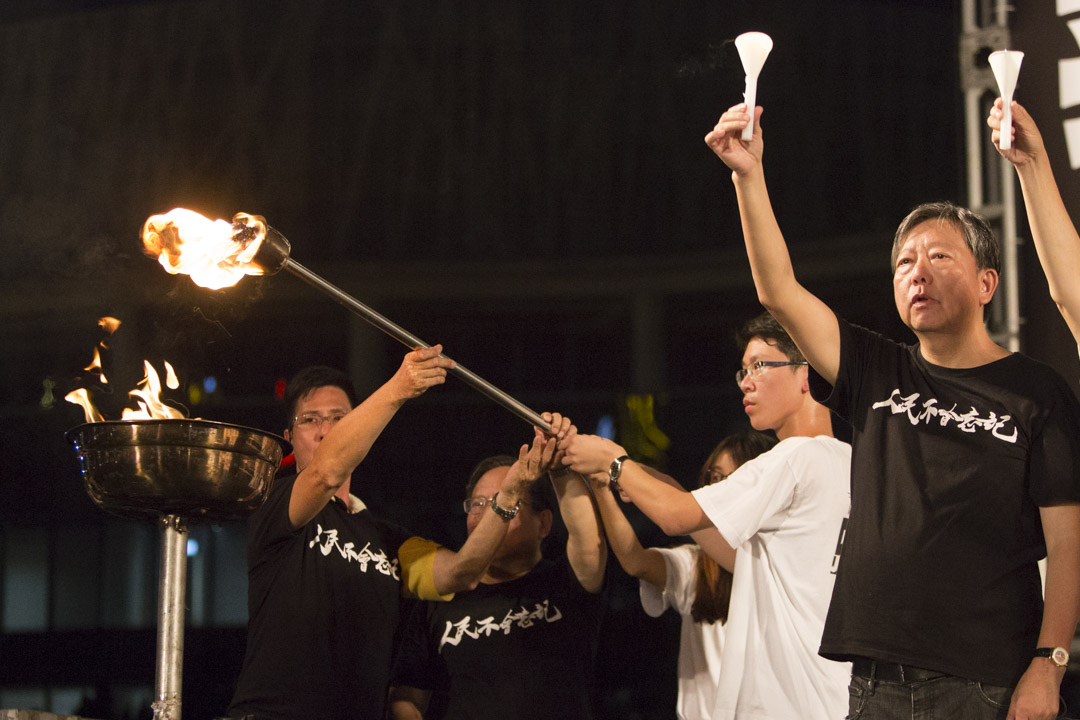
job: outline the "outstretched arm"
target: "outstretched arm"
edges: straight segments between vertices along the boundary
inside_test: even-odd
[[[474,589],[480,581],[503,541],[510,521],[500,516],[490,506],[484,510],[484,517],[470,534],[461,549],[455,552],[441,547],[435,555],[433,569],[435,590],[441,595],[448,595],[459,591]],[[556,440],[537,433],[531,446],[521,445],[519,456],[506,475],[497,496],[499,507],[511,508],[520,500],[527,500],[528,486],[548,471],[556,451]]]
[[[991,137],[993,144],[1005,158],[1015,166],[1019,180],[1035,247],[1048,282],[1050,293],[1076,340],[1080,344],[1080,284],[1076,281],[1080,274],[1080,237],[1067,212],[1054,176],[1041,134],[1029,113],[1018,103],[1012,102],[1013,132],[1012,147],[1008,150],[1000,150],[1002,100],[998,97],[986,121],[993,131]]]
[[[744,102],[731,108],[722,115],[713,130],[705,136],[705,142],[731,169],[737,196],[745,242],[759,301],[786,330],[811,364],[830,384],[835,382],[839,366],[840,339],[838,322],[832,310],[796,280],[786,243],[776,220],[769,197],[761,162],[763,147],[760,106],[754,119],[750,118]],[[739,136],[749,122],[755,123],[752,141],[744,142]]]
[[[644,548],[616,501],[606,471],[589,474],[589,478],[608,540],[622,568],[632,576],[646,581],[660,588],[666,587],[666,565],[660,552],[653,548]]]
[[[568,531],[567,554],[570,565],[582,586],[589,592],[596,593],[602,588],[607,556],[607,550],[604,536],[600,529],[600,520],[597,514],[597,509],[585,478],[564,465],[562,453],[558,450],[551,467],[550,476],[559,504],[560,513]],[[576,429],[568,419],[557,413],[544,413],[542,417],[551,424],[553,443],[576,435]],[[542,430],[536,428],[537,437],[542,437]]]
[[[691,538],[695,541],[703,552],[714,560],[723,568],[733,574],[736,555],[736,550],[727,542],[716,528],[711,523],[708,527],[690,533]],[[684,489],[675,479],[645,465],[638,466],[655,478],[667,483],[680,490]]]
[[[289,519],[294,528],[302,527],[312,520],[339,490],[355,469],[364,459],[375,441],[398,410],[407,400],[418,396],[432,386],[444,383],[447,370],[455,365],[451,359],[439,357],[443,346],[436,346],[414,350],[406,355],[400,367],[393,377],[331,428],[319,444],[309,465],[301,471],[295,482],[289,504]]]
[[[672,481],[666,482],[656,478],[643,466],[629,460],[623,463],[619,485],[632,501],[667,534],[673,536],[684,535],[711,527],[711,523],[691,493],[687,492]],[[614,442],[594,435],[574,435],[566,440],[559,448],[565,451],[564,462],[577,472],[586,475],[599,472],[607,472],[613,460],[625,454],[625,450]]]

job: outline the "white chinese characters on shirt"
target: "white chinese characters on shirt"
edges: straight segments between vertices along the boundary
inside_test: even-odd
[[[989,432],[997,439],[1010,443],[1016,443],[1018,436],[1017,428],[1010,415],[998,415],[991,410],[985,419],[975,407],[964,413],[958,413],[955,402],[950,410],[939,407],[937,398],[929,398],[917,406],[916,402],[921,394],[917,392],[904,397],[898,389],[894,389],[888,399],[873,404],[872,409],[888,408],[893,415],[905,413],[913,426],[922,423],[928,424],[936,420],[942,428],[951,425],[963,432],[973,433],[980,429]]]
[[[475,640],[482,636],[486,637],[498,631],[507,636],[514,627],[521,628],[529,628],[541,622],[552,623],[562,619],[562,613],[546,599],[541,603],[536,603],[532,612],[523,607],[519,610],[509,610],[501,622],[494,622],[494,616],[475,621],[468,614],[455,624],[448,620],[438,647],[440,654],[445,644],[458,646],[463,638],[467,637]]]
[[[326,530],[318,523],[315,537],[309,543],[309,548],[316,548],[324,556],[328,556],[335,550],[345,561],[359,563],[361,572],[367,572],[370,563],[376,571],[400,581],[398,558],[389,559],[384,549],[372,550],[370,541],[362,549],[357,552],[354,542],[340,543],[338,537],[338,530],[330,528]]]

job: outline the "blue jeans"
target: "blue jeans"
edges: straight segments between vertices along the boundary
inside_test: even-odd
[[[1005,720],[1008,710],[1013,688],[993,686],[952,676],[943,676],[919,682],[900,683],[875,680],[872,685],[867,678],[853,675],[849,687],[849,720],[931,720],[945,718],[952,720]]]

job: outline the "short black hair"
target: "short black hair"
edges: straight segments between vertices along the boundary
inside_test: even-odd
[[[527,501],[537,511],[548,510],[555,511],[557,504],[553,488],[548,478],[542,477],[530,484]],[[516,458],[505,454],[501,454],[485,458],[478,463],[470,474],[465,490],[465,498],[470,498],[480,478],[489,471],[499,467],[508,467],[516,463]]]
[[[353,383],[345,373],[339,370],[325,366],[309,366],[296,373],[287,383],[284,392],[284,399],[287,411],[285,428],[292,427],[298,403],[309,393],[319,388],[329,386],[340,388],[347,395],[351,407],[357,406],[357,395]]]
[[[752,318],[742,326],[736,334],[736,341],[740,350],[744,351],[748,345],[753,339],[758,338],[778,349],[792,362],[806,362],[805,358],[784,328],[767,312]]]

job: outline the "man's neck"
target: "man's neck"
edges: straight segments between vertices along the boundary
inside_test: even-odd
[[[788,417],[780,427],[775,429],[778,439],[782,441],[790,437],[815,437],[820,436],[833,437],[831,418],[827,409],[806,394],[804,398],[803,405],[799,411]]]
[[[989,336],[981,323],[964,333],[959,333],[943,331],[939,332],[915,333],[919,341],[919,352],[927,362],[942,367],[958,369],[978,367],[993,362],[1009,355],[1009,351],[996,344]]]

